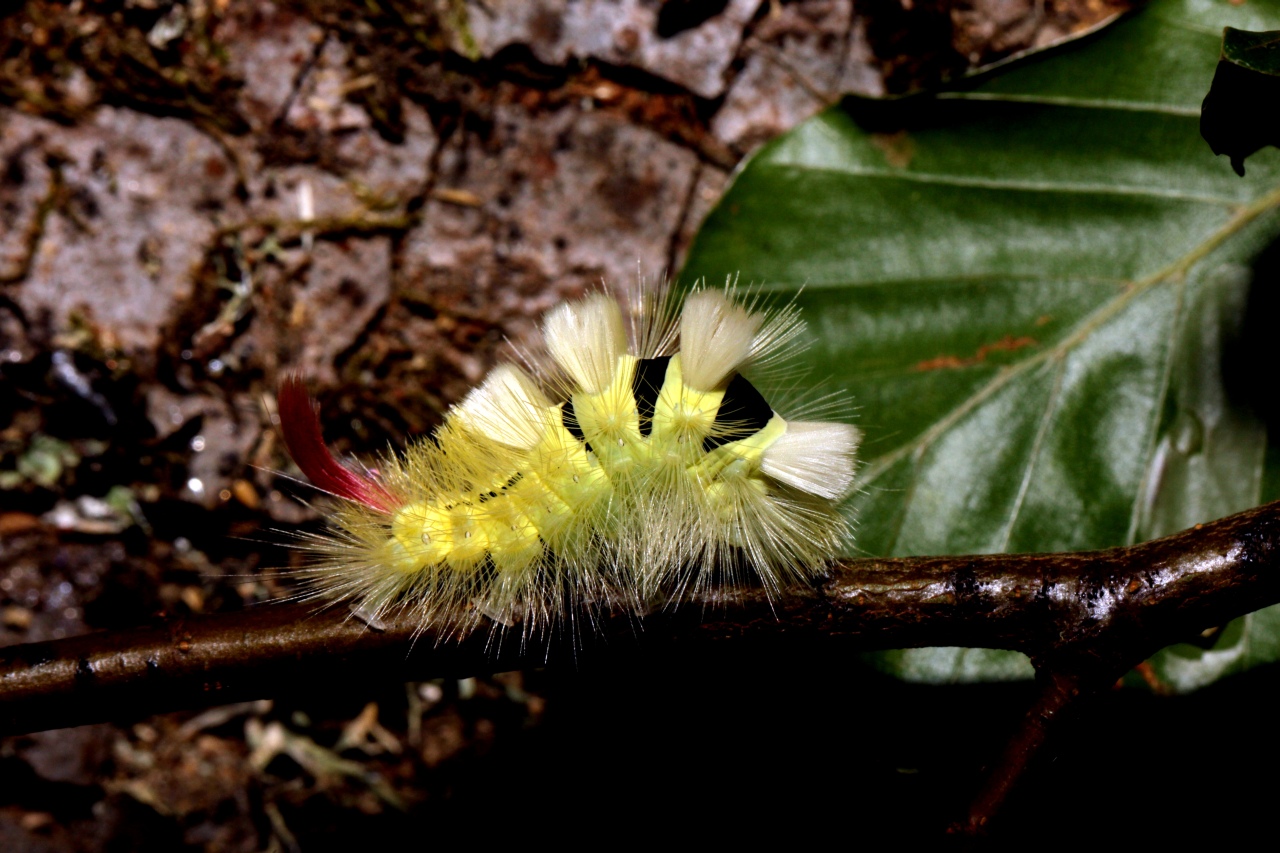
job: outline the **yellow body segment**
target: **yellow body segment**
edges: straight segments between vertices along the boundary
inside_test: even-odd
[[[612,478],[629,472],[645,454],[645,448],[639,428],[639,412],[632,388],[637,361],[634,356],[627,355],[618,359],[612,383],[599,393],[578,392],[572,396],[574,416],[594,456]]]
[[[540,444],[522,456],[523,470],[500,471],[483,478],[486,486],[451,496],[441,494],[426,502],[416,502],[397,512],[392,523],[392,535],[407,555],[395,565],[399,571],[416,572],[439,563],[460,571],[473,571],[489,556],[498,572],[522,572],[534,563],[547,545],[554,546],[565,541],[575,523],[600,503],[607,503],[613,491],[610,479],[591,453],[560,423],[561,407],[556,405],[548,413],[547,426]]]
[[[718,520],[731,526],[727,528],[734,545],[741,545],[741,508],[744,502],[744,490],[750,490],[757,499],[767,497],[769,486],[767,479],[760,472],[761,461],[766,450],[786,432],[786,421],[775,413],[764,428],[747,438],[725,444],[712,450],[693,468],[692,473],[706,483],[705,493],[708,504]]]
[[[606,515],[618,489],[644,489],[648,480],[669,475],[673,470],[690,480],[682,491],[704,494],[714,516],[726,520],[733,517],[741,487],[752,480],[758,492],[767,487],[758,470],[764,451],[786,431],[786,421],[775,414],[762,431],[704,452],[703,441],[712,434],[725,391],[699,391],[684,384],[679,355],[671,357],[654,409],[650,434],[641,435],[638,408],[632,389],[637,360],[630,356],[620,358],[613,383],[599,394],[573,394],[574,411],[585,440],[580,442],[562,423],[562,406],[549,409],[542,441],[522,456],[524,470],[493,472],[483,489],[411,504],[395,514],[391,533],[407,555],[396,567],[410,573],[441,563],[456,571],[474,571],[488,555],[498,572],[522,572],[535,563],[545,547],[555,548],[582,533],[574,530],[585,519],[596,525]]]
[[[668,452],[678,452],[691,465],[701,454],[701,443],[710,434],[724,396],[724,390],[699,391],[685,384],[681,359],[678,354],[671,357],[664,382],[659,392],[654,411],[651,440]]]
[[[740,479],[758,475],[762,458],[769,447],[786,433],[787,421],[775,413],[762,429],[748,437],[724,444],[705,454],[691,469],[691,473],[708,482],[725,479]]]

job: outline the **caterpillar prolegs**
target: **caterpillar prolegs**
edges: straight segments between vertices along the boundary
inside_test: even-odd
[[[378,618],[402,606],[447,633],[470,631],[484,616],[533,634],[584,607],[653,608],[719,584],[758,583],[772,594],[791,583],[818,579],[852,533],[837,504],[852,491],[859,432],[849,424],[785,419],[741,372],[776,364],[795,354],[804,325],[794,306],[765,311],[733,289],[696,289],[682,301],[643,287],[629,294],[597,293],[557,306],[544,318],[542,330],[550,365],[529,372],[513,364],[500,365],[446,415],[436,433],[380,460],[374,474],[337,463],[324,446],[314,406],[296,375],[285,379],[278,393],[281,427],[289,452],[314,485],[340,499],[325,533],[304,540],[314,559],[304,571],[316,596],[353,602],[368,617]]]

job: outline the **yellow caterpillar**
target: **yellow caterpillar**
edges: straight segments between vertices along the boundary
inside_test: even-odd
[[[714,585],[756,581],[772,593],[788,583],[819,578],[851,533],[836,505],[853,487],[858,431],[848,424],[784,419],[739,371],[794,356],[803,324],[794,308],[759,312],[730,289],[695,289],[677,316],[677,300],[643,288],[627,296],[600,292],[556,307],[543,319],[543,337],[554,367],[531,374],[512,364],[500,365],[447,415],[435,434],[381,460],[376,474],[351,470],[334,460],[323,443],[314,405],[296,376],[285,379],[278,394],[282,431],[293,459],[317,487],[343,500],[330,520],[330,532],[306,540],[316,560],[305,570],[320,597],[353,602],[369,619],[404,606],[449,633],[470,630],[482,616],[535,633],[586,606],[646,609]]]

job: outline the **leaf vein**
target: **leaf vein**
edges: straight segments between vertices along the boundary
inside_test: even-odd
[[[1018,103],[1116,111],[1151,113],[1176,117],[1199,118],[1200,106],[1182,106],[1145,101],[1046,95],[988,92],[954,92],[938,94],[939,99]]]
[[[899,181],[938,186],[959,187],[1035,193],[1056,193],[1071,195],[1127,196],[1175,201],[1184,201],[1226,207],[1238,207],[1242,203],[1239,199],[1197,194],[1151,187],[1093,184],[1071,184],[1017,180],[1000,180],[988,178],[970,178],[947,174],[861,168],[815,166],[808,164],[780,161],[769,164],[776,168],[803,168],[806,172],[839,174],[853,177]]]
[[[864,473],[864,486],[872,483],[897,461],[910,454],[921,454],[967,414],[1011,381],[1050,357],[1065,353],[1081,343],[1100,326],[1148,289],[1173,276],[1180,275],[1219,245],[1228,237],[1265,212],[1280,205],[1280,188],[1278,186],[1238,213],[1220,227],[1209,234],[1182,257],[1144,279],[1082,319],[1073,332],[1056,345],[1028,356],[1025,360],[1000,371],[986,384],[942,416],[913,440],[874,460],[869,460]],[[920,474],[917,470],[912,475],[913,480]]]
[[[1007,551],[1014,527],[1030,488],[1037,462],[1055,410],[1060,397],[1066,364],[1065,359],[1060,359],[1054,373],[1053,383],[1032,445],[1015,500],[1010,509],[1008,521],[1003,532],[998,550],[1002,553]]]

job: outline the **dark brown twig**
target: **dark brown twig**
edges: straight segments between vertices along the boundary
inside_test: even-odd
[[[1280,601],[1280,502],[1138,546],[1084,553],[854,560],[839,564],[821,587],[794,590],[772,602],[761,590],[728,590],[645,619],[642,626],[624,614],[596,614],[590,627],[566,631],[570,638],[521,644],[513,631],[497,642],[484,631],[458,642],[420,631],[412,612],[375,631],[344,612],[286,603],[217,616],[174,620],[159,625],[0,649],[0,731],[15,733],[153,714],[165,710],[274,695],[318,685],[346,684],[355,679],[403,679],[467,675],[570,660],[572,666],[630,658],[738,656],[763,662],[798,654],[844,654],[867,650],[944,645],[1011,649],[1029,654],[1045,690],[975,800],[963,831],[979,828],[993,816],[1048,735],[1052,720],[1079,697],[1104,687],[1154,652],[1209,627]]]
[[[1041,670],[1037,674],[1041,689],[1036,701],[1028,711],[1021,725],[1006,745],[993,771],[988,773],[971,802],[966,820],[951,827],[953,834],[980,834],[1003,805],[1036,756],[1042,752],[1055,723],[1067,709],[1076,704],[1082,696],[1081,681],[1077,675]]]

